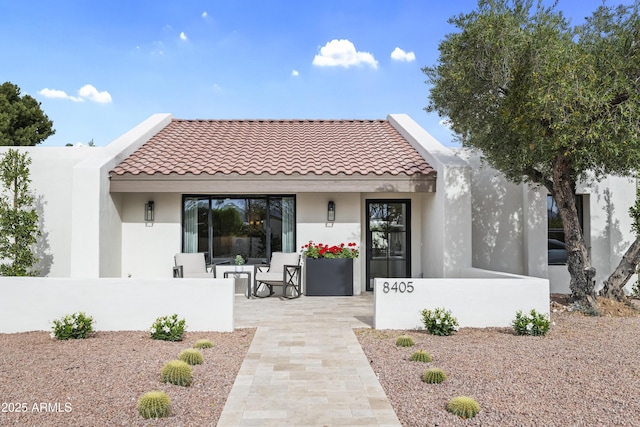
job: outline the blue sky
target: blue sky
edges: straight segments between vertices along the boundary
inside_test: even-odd
[[[437,63],[439,41],[455,29],[446,22],[451,16],[474,9],[476,0],[407,0],[207,1],[156,0],[152,1],[28,1],[0,0],[0,50],[4,56],[0,70],[0,82],[10,81],[41,102],[43,111],[53,120],[56,133],[41,145],[56,146],[94,141],[96,145],[105,145],[155,113],[169,113],[183,119],[382,119],[391,113],[406,113],[444,144],[451,144],[452,137],[437,115],[424,112],[429,91],[421,67]],[[560,0],[558,8],[577,25],[600,4],[601,0]],[[607,4],[633,3],[619,0]]]

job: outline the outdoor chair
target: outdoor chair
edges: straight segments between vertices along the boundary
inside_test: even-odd
[[[213,278],[215,273],[211,267],[206,265],[205,260],[205,253],[176,253],[174,258],[175,262],[175,266],[173,268],[173,278]]]
[[[255,280],[258,288],[264,285],[269,289],[269,295],[264,296],[260,296],[256,290],[255,296],[260,297],[265,297],[274,295],[273,286],[283,286],[282,297],[290,299],[299,297],[301,294],[301,267],[299,261],[301,256],[297,253],[293,253],[273,252],[270,264],[266,265],[257,265]]]

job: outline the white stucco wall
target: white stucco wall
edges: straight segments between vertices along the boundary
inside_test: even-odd
[[[297,227],[297,248],[300,252],[301,246],[311,241],[316,243],[335,244],[353,242],[357,242],[361,250],[365,247],[366,242],[361,225],[361,204],[360,193],[301,193],[296,195]],[[365,264],[364,253],[354,263],[354,295],[358,295],[365,289],[364,278]],[[334,201],[336,208],[336,220],[332,222],[327,222],[327,206],[329,201]]]
[[[473,217],[472,222],[473,262],[474,267],[540,277],[548,277],[547,254],[547,232],[546,189],[522,185],[517,185],[507,181],[501,173],[481,162],[478,155],[462,149],[459,154],[473,167],[471,188]]]
[[[234,279],[143,279],[97,278],[89,279],[57,278],[5,277],[0,282],[0,334],[38,330],[50,331],[54,320],[81,310],[94,318],[94,330],[148,330],[157,317],[175,314],[186,320],[188,331],[234,331]]]
[[[72,191],[72,167],[90,156],[102,150],[102,147],[0,147],[0,153],[4,154],[11,148],[27,153],[32,161],[30,168],[30,175],[32,182],[30,187],[34,194],[36,201],[36,210],[39,216],[41,236],[36,247],[36,256],[41,260],[36,266],[40,271],[40,275],[51,277],[68,277],[70,273],[71,239],[72,222],[71,217]]]
[[[436,193],[425,194],[422,206],[423,240],[422,263],[425,277],[457,277],[461,270],[471,266],[472,253],[471,240],[471,167],[451,150],[441,144],[408,116],[403,114],[395,114],[388,117],[390,122],[411,144],[437,172]]]
[[[424,329],[420,312],[424,309],[444,308],[451,311],[453,316],[457,318],[460,327],[509,327],[519,310],[526,312],[534,309],[540,313],[549,315],[549,281],[545,279],[497,273],[470,268],[461,270],[461,278],[403,279],[376,279],[374,294],[374,329]]]
[[[174,254],[181,251],[181,195],[173,193],[121,193],[122,205],[121,211],[122,223],[121,235],[122,245],[122,264],[121,271],[123,277],[172,277],[172,268],[174,264]],[[147,201],[154,201],[154,207],[155,217],[153,222],[144,222],[144,206]]]
[[[108,172],[170,122],[172,117],[170,114],[156,114],[112,142],[101,151],[81,162],[73,167],[72,198],[72,209],[71,218],[74,225],[72,230],[71,277],[120,277],[122,273],[122,241],[121,200],[118,194],[110,193],[109,178]]]
[[[596,284],[598,289],[602,288],[602,283],[617,266],[625,252],[635,239],[635,235],[631,228],[632,221],[628,211],[635,201],[636,189],[636,180],[632,178],[609,177],[599,182],[580,186],[577,191],[588,193],[590,225],[589,235],[590,241],[586,243],[590,248],[593,265],[596,269]],[[636,282],[637,278],[635,275],[626,285],[629,292],[632,284]]]
[[[547,189],[539,187],[532,187],[526,184],[516,185],[507,181],[501,173],[486,165],[482,165],[477,154],[461,150],[461,154],[473,167],[472,189],[473,211],[473,266],[481,268],[550,279],[550,289],[552,293],[570,293],[569,276],[566,266],[549,266],[547,255]],[[608,177],[600,182],[578,185],[576,192],[583,195],[584,227],[585,242],[591,253],[593,265],[596,269],[596,289],[600,289],[604,280],[615,268],[635,237],[631,230],[631,221],[628,210],[635,200],[635,179]],[[635,277],[627,284],[628,288],[636,281]]]

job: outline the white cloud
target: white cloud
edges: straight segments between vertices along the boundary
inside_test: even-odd
[[[411,62],[415,60],[415,56],[414,52],[406,52],[398,47],[396,47],[391,54],[391,58],[394,60],[407,62]]]
[[[85,84],[79,91],[79,95],[83,98],[85,98],[98,103],[108,103],[112,102],[112,98],[110,94],[106,91],[99,92],[95,87],[89,84]]]
[[[38,93],[47,98],[66,99],[76,102],[83,102],[87,100],[93,101],[99,103],[108,103],[112,102],[111,96],[107,91],[99,92],[97,90],[94,86],[87,84],[80,88],[79,92],[79,97],[68,95],[65,91],[53,89],[45,88],[39,91]]]
[[[203,17],[201,18],[207,18],[208,16],[208,15],[207,11],[204,11],[201,16]]]
[[[293,71],[292,69],[291,75],[295,77],[299,76],[299,72],[298,71],[294,69]]]
[[[47,98],[62,99],[67,99],[71,100],[75,102],[80,102],[85,101],[81,98],[68,95],[65,91],[45,88],[37,92]]]
[[[450,120],[450,119],[446,118],[448,119],[443,119],[439,121],[439,125],[444,127],[448,129],[452,129],[452,124]]]
[[[180,37],[181,40],[186,41],[187,39],[187,37],[185,33],[183,32],[181,32],[179,37]]]
[[[354,65],[359,65],[366,64],[377,70],[378,63],[372,54],[367,52],[358,52],[351,41],[344,39],[339,40],[335,39],[320,48],[320,54],[314,56],[313,65],[320,66],[341,66],[347,68]]]

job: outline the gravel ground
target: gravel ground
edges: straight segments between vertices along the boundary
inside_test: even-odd
[[[640,426],[640,366],[637,361],[640,350],[640,317],[586,317],[578,313],[556,312],[551,318],[555,323],[546,337],[515,336],[510,328],[471,329],[463,328],[450,337],[436,337],[422,331],[381,331],[362,329],[357,331],[358,338],[403,426],[558,426]],[[459,395],[471,396],[481,405],[481,412],[474,418],[465,421],[445,411],[448,400]],[[448,379],[440,384],[426,384],[421,381],[421,374],[429,367],[439,367],[447,373]],[[431,363],[410,362],[410,354],[421,347],[434,357]],[[417,345],[409,348],[395,347],[395,338],[406,333],[413,337]]]
[[[518,337],[508,328],[462,329],[450,337],[436,337],[421,331],[383,331],[359,329],[356,334],[399,418],[405,427],[424,426],[640,426],[640,366],[636,363],[640,348],[640,317],[589,317],[563,311],[551,314],[555,324],[546,337]],[[88,340],[52,341],[47,331],[0,335],[0,425],[43,426],[215,426],[254,334],[254,329],[241,329],[231,333],[186,333],[184,341],[175,343],[151,340],[146,332],[98,332]],[[159,377],[162,366],[200,338],[209,338],[216,347],[202,350],[206,363],[194,367],[194,381],[190,388],[161,383]],[[172,400],[172,414],[168,419],[143,420],[136,411],[137,399],[145,392],[158,389],[167,392]],[[481,412],[474,419],[462,420],[444,410],[448,399],[459,395],[474,397],[481,406]],[[422,373],[428,366],[445,369],[449,379],[438,386],[421,382]],[[433,355],[433,362],[426,364],[408,361],[411,353],[421,347]],[[416,340],[415,348],[395,347],[395,339],[406,332]],[[27,412],[14,412],[25,403]]]
[[[208,332],[204,333],[186,332],[182,342],[153,341],[146,332],[98,332],[92,337],[82,340],[57,341],[51,339],[48,332],[34,332],[0,335],[0,425],[43,426],[215,426],[254,335],[254,329],[240,329],[230,333]],[[193,383],[189,388],[160,383],[160,373],[162,366],[200,338],[210,339],[214,344],[213,348],[203,349],[204,363],[193,367]],[[168,394],[172,403],[172,413],[170,417],[158,420],[144,420],[137,412],[137,400],[144,392],[160,389]],[[15,412],[25,406],[27,412]]]

